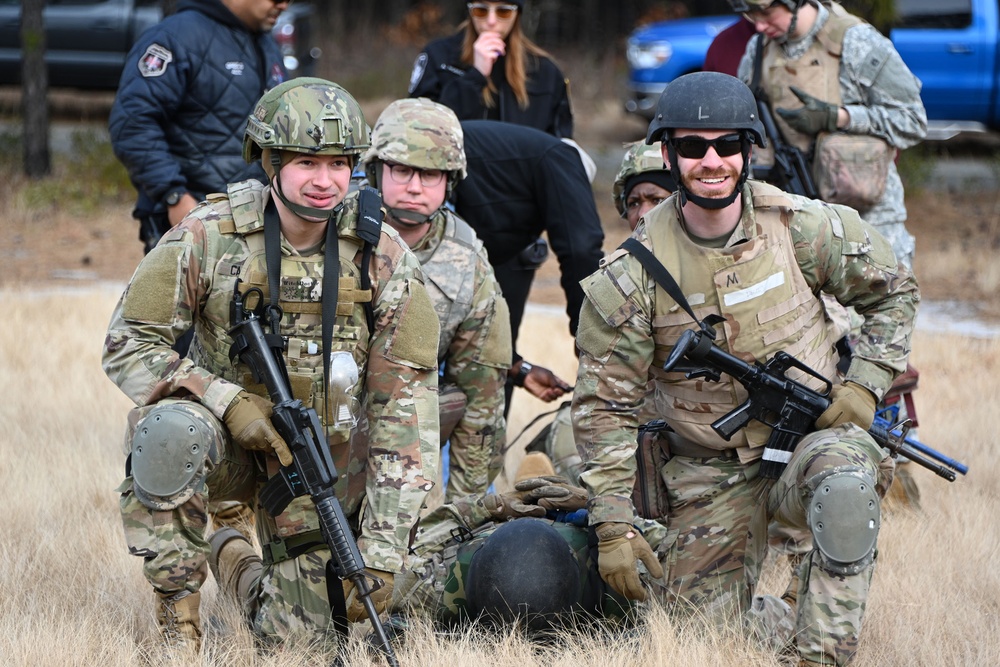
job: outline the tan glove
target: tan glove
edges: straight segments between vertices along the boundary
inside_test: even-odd
[[[651,548],[642,535],[631,525],[626,523],[606,522],[597,526],[596,530],[599,540],[598,569],[603,580],[615,591],[627,599],[639,601],[646,601],[647,593],[640,579],[636,563],[640,560],[644,563],[651,576],[658,579],[663,577],[663,570]]]
[[[367,576],[376,578],[384,582],[378,589],[371,591],[370,596],[376,611],[380,615],[384,613],[389,602],[391,601],[394,587],[394,574],[370,568],[366,568],[365,572]],[[358,595],[353,581],[348,579],[343,581],[344,596],[347,603],[347,610],[346,615],[349,622],[356,623],[368,619],[364,604]]]
[[[481,499],[480,503],[488,512],[492,520],[497,521],[527,517],[534,517],[541,518],[545,516],[547,510],[539,505],[524,502],[519,493],[507,493],[505,494],[488,494]]]
[[[537,505],[546,509],[570,511],[585,509],[590,494],[584,489],[570,484],[566,478],[559,476],[545,476],[526,479],[516,483],[514,487],[524,502]]]
[[[276,431],[270,419],[273,406],[266,398],[241,390],[227,408],[224,417],[224,421],[234,441],[245,449],[269,452],[274,451],[283,466],[292,465],[293,459],[289,447]]]
[[[843,384],[834,386],[831,391],[831,405],[816,419],[816,427],[820,429],[831,428],[851,422],[866,430],[870,428],[874,420],[876,401],[874,394],[863,386],[852,382],[847,382]]]

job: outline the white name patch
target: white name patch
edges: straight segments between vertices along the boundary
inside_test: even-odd
[[[748,301],[757,298],[771,290],[781,286],[785,283],[785,277],[783,273],[779,272],[772,275],[760,282],[756,284],[724,295],[724,305],[730,306]]]

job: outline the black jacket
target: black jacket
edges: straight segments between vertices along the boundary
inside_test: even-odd
[[[496,61],[491,76],[498,90],[497,103],[490,109],[483,104],[482,91],[488,80],[474,67],[461,63],[461,49],[465,32],[459,32],[452,36],[431,42],[416,59],[411,77],[409,91],[410,97],[426,97],[452,108],[460,120],[490,119],[528,126],[558,137],[572,138],[573,122],[565,76],[550,59],[528,56],[526,89],[529,97],[529,106],[525,109],[520,108],[512,90],[505,80],[503,56]]]
[[[559,262],[562,288],[566,296],[571,333],[575,334],[584,294],[578,282],[598,269],[604,236],[589,180],[576,150],[555,137],[531,128],[494,121],[462,121],[469,175],[455,188],[455,209],[472,226],[483,241],[493,267],[505,264],[544,232]],[[518,304],[510,304],[512,312]]]
[[[264,92],[287,78],[278,46],[269,32],[252,33],[218,0],[179,0],[177,12],[144,32],[128,54],[108,124],[114,152],[124,165],[139,194],[135,215],[141,217],[162,206],[162,199],[171,189],[184,188],[199,199],[212,192],[224,192],[227,183],[239,180],[249,171],[242,157],[242,140],[248,117],[255,103]]]

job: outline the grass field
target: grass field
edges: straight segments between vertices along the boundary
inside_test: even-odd
[[[123,474],[122,432],[130,403],[100,371],[100,343],[120,287],[95,286],[54,291],[24,290],[9,285],[0,289],[7,321],[0,333],[0,484],[4,516],[0,555],[0,665],[71,665],[111,667],[155,663],[152,595],[141,575],[139,561],[127,554],[119,521],[115,489]],[[992,416],[998,404],[999,340],[917,333],[912,360],[922,373],[918,395],[921,440],[970,465],[970,474],[950,484],[918,469],[924,512],[887,514],[879,539],[880,555],[856,666],[994,666],[1000,657],[1000,531],[1000,479]],[[546,648],[532,646],[516,636],[440,635],[419,627],[398,654],[402,665],[496,665],[557,667],[587,665],[781,665],[778,658],[753,646],[740,632],[719,633],[679,625],[662,614],[653,613],[647,631],[624,637],[589,633]],[[276,665],[324,664],[329,658],[300,647],[259,655],[246,632],[215,630],[206,640],[205,665]],[[533,310],[527,315],[523,352],[528,359],[544,359],[564,377],[575,377],[572,348],[563,317]],[[206,586],[203,609],[216,628],[237,626],[232,609],[222,603],[211,580]],[[518,394],[509,426],[513,435],[546,405]],[[768,586],[776,590],[783,585],[780,566],[769,573]],[[364,664],[367,660],[357,644],[347,664]]]

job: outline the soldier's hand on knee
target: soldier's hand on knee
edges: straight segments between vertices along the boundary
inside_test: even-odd
[[[224,417],[224,421],[234,441],[246,449],[269,452],[274,451],[283,466],[292,465],[293,459],[289,447],[274,428],[271,419],[273,405],[268,399],[241,390],[227,408]]]
[[[366,568],[365,573],[367,577],[379,579],[383,583],[376,589],[371,591],[369,596],[374,605],[376,613],[380,615],[384,613],[388,604],[391,600],[394,588],[394,574],[371,568]],[[356,623],[367,619],[367,612],[352,580],[348,579],[343,581],[344,595],[347,606],[346,616],[349,622]]]
[[[831,405],[816,419],[816,427],[820,429],[831,428],[851,422],[866,430],[872,426],[876,408],[876,399],[873,393],[861,385],[851,382],[833,386],[831,392]]]
[[[596,530],[599,541],[598,570],[603,580],[614,590],[628,600],[645,601],[648,594],[640,579],[637,565],[639,561],[643,562],[651,576],[658,579],[663,577],[663,570],[656,556],[642,535],[629,523],[606,522],[597,526]]]

